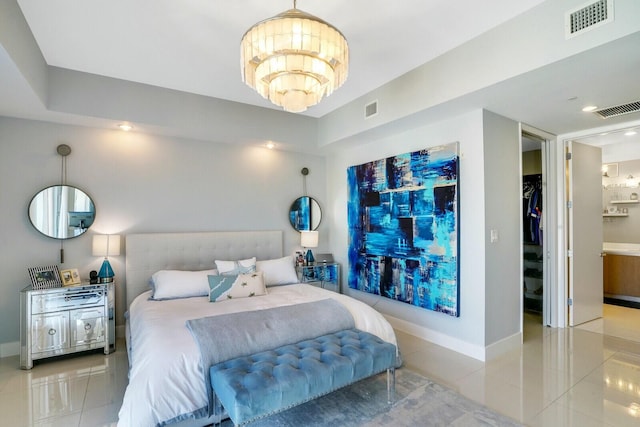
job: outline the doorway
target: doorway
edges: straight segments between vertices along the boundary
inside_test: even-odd
[[[549,239],[545,231],[548,226],[548,217],[545,213],[548,207],[547,180],[550,162],[549,153],[549,140],[547,135],[543,132],[523,126],[521,133],[521,181],[522,185],[521,236],[522,247],[521,254],[522,276],[522,300],[523,322],[529,324],[534,323],[547,326],[551,325],[551,313],[550,306],[551,296],[549,268]]]
[[[574,143],[595,146],[602,150],[602,156],[597,165],[591,165],[597,172],[597,181],[592,184],[593,192],[597,194],[598,204],[588,209],[590,215],[597,211],[601,229],[604,221],[605,231],[599,235],[597,241],[588,244],[594,246],[590,252],[598,251],[598,260],[592,262],[602,264],[603,243],[605,239],[608,218],[610,214],[603,211],[611,207],[605,199],[607,195],[603,193],[603,188],[607,186],[603,179],[601,169],[602,163],[612,163],[625,160],[640,159],[640,151],[637,147],[640,137],[640,121],[636,121],[577,132],[558,136],[558,141],[564,142],[558,146],[564,146],[569,143]],[[584,266],[585,258],[578,254],[573,254],[570,245],[571,233],[575,236],[586,234],[584,228],[579,224],[571,223],[567,208],[566,228],[567,232],[559,234],[558,239],[566,242],[558,242],[558,250],[568,249],[568,253],[564,263],[559,263],[557,279],[558,283],[567,285],[559,287],[559,301],[565,300],[570,304],[583,303],[581,295],[575,294],[575,290],[582,291],[584,284],[581,279],[578,283],[572,283],[571,279],[576,279],[575,275],[583,271],[581,266],[576,269],[576,263],[582,262]],[[558,304],[558,314],[565,317],[560,319],[559,326],[573,326],[589,320],[576,317],[572,320],[571,306],[565,305],[562,311],[563,304]],[[587,306],[592,305],[597,308],[595,317],[600,317],[603,310],[603,276],[600,272],[598,279],[597,289],[592,289],[591,295],[596,295],[596,290],[600,296],[598,300],[592,304],[587,300]],[[560,204],[571,199],[567,198],[568,186],[566,186],[564,195],[559,194],[557,198]],[[638,136],[633,135],[628,131],[635,128]],[[566,161],[558,156],[558,165]],[[619,220],[618,224],[622,224],[625,218],[614,218]],[[632,238],[626,232],[624,238]],[[561,168],[567,173],[570,169]],[[585,245],[574,245],[581,248]],[[597,258],[590,253],[591,258]]]

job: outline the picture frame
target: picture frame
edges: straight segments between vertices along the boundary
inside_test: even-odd
[[[60,279],[60,274],[57,266],[55,265],[49,266],[33,267],[28,269],[33,289],[44,289],[61,287],[62,283]]]
[[[60,276],[63,286],[69,286],[79,284],[81,283],[80,275],[77,269],[66,269],[60,271]]]

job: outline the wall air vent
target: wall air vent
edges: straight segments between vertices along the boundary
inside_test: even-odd
[[[616,106],[599,109],[594,111],[594,113],[605,119],[607,118],[619,116],[632,113],[636,113],[640,112],[640,101],[635,101],[633,102]]]
[[[378,102],[377,100],[365,105],[365,119],[367,119],[378,114]]]
[[[578,35],[598,27],[614,20],[613,5],[613,0],[599,0],[582,6],[579,8],[566,12],[565,17],[565,35],[567,39]]]

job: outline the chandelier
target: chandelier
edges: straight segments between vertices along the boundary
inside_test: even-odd
[[[241,64],[243,81],[257,91],[260,95],[289,112],[303,112],[310,106],[316,105],[324,96],[328,96],[345,82],[348,74],[349,51],[346,39],[335,27],[316,17],[296,8],[296,0],[293,1],[293,8],[256,24],[245,33],[241,42]]]

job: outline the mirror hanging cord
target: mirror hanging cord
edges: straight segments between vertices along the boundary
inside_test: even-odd
[[[71,152],[71,147],[66,144],[60,144],[57,148],[57,152],[61,157],[61,185],[66,185],[67,179],[67,163],[66,161],[67,157]],[[62,238],[60,241],[60,263],[63,264],[64,262],[64,241]]]
[[[303,196],[307,196],[307,185],[306,178],[309,173],[309,169],[307,167],[303,167],[301,170],[301,173],[303,177]]]

